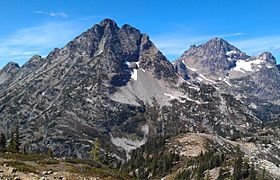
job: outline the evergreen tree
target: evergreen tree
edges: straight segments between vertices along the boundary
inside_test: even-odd
[[[262,174],[262,179],[265,180],[266,169],[263,167]]]
[[[105,147],[104,157],[102,161],[102,163],[109,165],[110,163],[110,148],[107,144]]]
[[[6,134],[2,133],[0,135],[0,150],[1,152],[5,152],[6,150],[6,144],[7,144],[5,135]]]
[[[14,133],[13,131],[11,134],[11,137],[8,144],[7,151],[10,152],[15,153],[15,142],[14,138],[15,140]]]
[[[256,176],[255,167],[253,163],[250,168],[250,172],[249,179],[252,180],[256,180]]]
[[[92,156],[93,155],[94,160],[100,162],[100,142],[99,138],[96,138],[95,141],[93,149],[91,151]]]
[[[240,146],[238,146],[236,147],[237,157],[236,157],[234,162],[234,166],[233,177],[232,177],[234,180],[238,180],[242,179],[242,169],[243,165],[242,167],[243,164],[242,153],[240,149]]]
[[[20,151],[20,136],[19,127],[17,123],[16,126],[14,130],[13,130],[11,134],[11,138],[10,140],[7,148],[9,152],[15,153],[19,153]]]
[[[242,175],[244,179],[248,177],[249,177],[250,173],[250,169],[249,160],[248,159],[244,159],[243,170]]]
[[[52,149],[50,148],[48,148],[47,153],[48,156],[52,158],[53,156],[54,158],[54,154]]]

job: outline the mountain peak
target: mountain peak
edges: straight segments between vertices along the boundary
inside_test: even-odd
[[[217,37],[211,39],[207,42],[215,42],[228,43],[227,41],[221,38]]]
[[[99,25],[104,27],[109,26],[114,27],[118,27],[116,22],[113,20],[107,18],[103,20],[99,23]]]
[[[225,40],[217,37],[210,40],[204,44],[197,46],[192,46],[186,51],[184,53],[179,60],[183,62],[186,66],[194,70],[198,73],[216,78],[226,76],[228,70],[235,66],[235,61],[239,59],[246,59],[247,55],[234,46],[230,44]]]
[[[20,67],[17,63],[13,62],[9,62],[8,64],[3,67],[2,72],[8,73],[12,73],[16,71],[16,70],[20,68]]]
[[[276,58],[272,55],[273,54],[269,52],[265,52],[261,54],[260,53],[259,58],[260,58],[269,62],[271,62],[271,63],[276,65]]]
[[[217,38],[214,38],[205,43],[204,47],[211,48],[209,49],[221,50],[225,52],[226,53],[228,51],[241,51],[239,50],[235,47],[225,40],[221,38],[215,37]]]

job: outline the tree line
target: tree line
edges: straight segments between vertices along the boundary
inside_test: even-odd
[[[16,125],[12,131],[11,130],[11,135],[9,140],[8,140],[6,135],[2,132],[0,134],[0,152],[4,152],[19,153],[20,151],[20,144],[21,146],[20,140],[20,136],[19,127],[17,123]]]
[[[248,159],[244,157],[244,153],[241,151],[239,146],[237,146],[235,151],[235,155],[227,155],[223,153],[215,153],[214,151],[210,151],[202,153],[196,158],[188,162],[188,163],[184,170],[178,173],[175,178],[177,180],[188,180],[192,179],[199,180],[209,180],[213,178],[210,175],[210,170],[217,168],[219,169],[219,173],[216,179],[219,180],[226,180],[224,179],[233,180],[250,180],[265,179],[265,173],[261,175],[257,173],[254,163],[249,163]],[[232,172],[229,170],[232,169]]]

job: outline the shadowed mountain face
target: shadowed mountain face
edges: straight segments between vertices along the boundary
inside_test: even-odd
[[[95,138],[101,139],[102,149],[109,148],[115,160],[124,160],[130,158],[130,153],[135,149],[146,143],[149,138],[159,135],[175,136],[180,133],[189,132],[208,132],[232,139],[251,136],[261,128],[261,122],[265,121],[267,117],[262,117],[261,109],[256,108],[252,103],[257,106],[264,102],[265,98],[257,98],[258,94],[266,97],[270,100],[274,94],[278,92],[276,79],[279,75],[274,56],[266,52],[258,57],[250,57],[222,39],[214,39],[201,46],[191,46],[173,66],[149,39],[147,35],[128,25],[119,26],[112,20],[106,19],[69,42],[64,48],[55,49],[45,58],[36,55],[21,67],[14,63],[10,63],[0,71],[0,130],[6,132],[12,129],[14,125],[18,122],[22,136],[22,148],[34,152],[44,152],[50,147],[57,156],[66,156],[87,157]],[[251,98],[241,98],[249,93]],[[252,83],[252,86],[246,88],[246,83]],[[272,115],[275,110],[269,109]]]

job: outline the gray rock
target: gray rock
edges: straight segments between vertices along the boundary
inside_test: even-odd
[[[150,40],[148,36],[127,24],[119,28],[114,21],[107,19],[87,30],[61,49],[55,49],[45,58],[36,55],[20,68],[15,68],[10,79],[1,85],[0,92],[0,131],[9,132],[18,121],[20,129],[22,144],[26,151],[35,152],[46,152],[50,147],[56,156],[63,157],[76,157],[87,158],[96,138],[100,138],[102,149],[110,147],[112,160],[125,160],[131,151],[145,143],[148,138],[157,135],[173,135],[191,130],[196,133],[205,130],[211,133],[216,133],[222,136],[231,138],[250,135],[249,128],[254,130],[260,127],[260,121],[248,106],[244,104],[234,96],[218,90],[214,87],[198,81],[181,81],[180,74],[185,79],[194,77],[189,75],[191,71],[187,66],[192,65],[199,70],[192,75],[202,72],[215,77],[219,75],[226,76],[227,72],[234,66],[235,59],[249,57],[221,39],[214,39],[201,46],[194,46],[181,57],[187,60],[183,62],[176,62],[174,67]],[[233,54],[227,54],[231,51],[237,51]],[[132,66],[127,66],[128,61]]]

